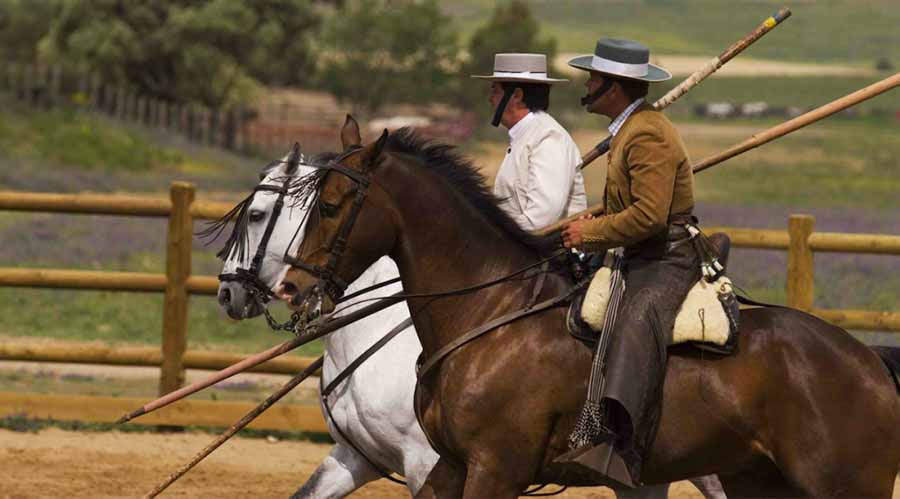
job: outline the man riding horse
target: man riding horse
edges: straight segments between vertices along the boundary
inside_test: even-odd
[[[494,186],[494,194],[503,201],[502,208],[525,230],[534,230],[542,228],[586,208],[586,198],[583,178],[578,168],[580,152],[568,132],[548,113],[550,88],[553,83],[568,81],[547,77],[546,56],[542,54],[495,54],[494,71],[492,75],[472,77],[491,80],[489,100],[494,109],[493,126],[503,125],[509,130],[510,146],[497,174]]]
[[[653,441],[661,412],[662,389],[666,368],[667,337],[672,329],[677,312],[688,292],[700,277],[699,260],[685,224],[697,222],[692,213],[694,202],[691,163],[679,133],[668,119],[645,101],[649,83],[668,80],[671,76],[666,70],[649,63],[649,49],[638,42],[604,38],[597,42],[594,54],[569,60],[569,66],[589,72],[588,94],[581,99],[586,111],[607,116],[613,120],[607,129],[613,137],[608,155],[608,170],[604,194],[605,212],[598,217],[578,220],[568,225],[562,233],[564,246],[592,252],[624,246],[625,291],[611,332],[603,389],[599,410],[601,425],[588,429],[589,437],[563,459],[612,475],[612,470],[626,470],[631,476],[609,476],[615,480],[628,484],[639,484],[642,460]],[[609,465],[617,460],[625,466]]]

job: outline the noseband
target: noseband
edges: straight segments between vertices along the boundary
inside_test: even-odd
[[[301,269],[316,277],[318,281],[314,289],[318,292],[324,292],[336,303],[340,300],[349,285],[336,274],[336,269],[347,245],[348,240],[365,200],[370,182],[368,177],[339,163],[351,155],[360,151],[361,147],[357,147],[347,151],[340,156],[323,165],[311,165],[324,170],[333,171],[343,175],[354,183],[354,198],[349,215],[342,223],[332,244],[327,250],[329,258],[325,265],[309,264],[288,254],[284,254],[284,262],[295,268]]]

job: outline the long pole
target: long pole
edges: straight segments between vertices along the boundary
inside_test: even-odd
[[[323,363],[323,357],[320,357],[309,366],[290,380],[277,391],[270,396],[228,429],[199,453],[190,461],[168,477],[143,497],[148,498],[154,498],[191,469],[197,464],[275,403],[304,380],[320,369]]]
[[[720,68],[730,60],[777,26],[791,15],[791,11],[787,8],[783,8],[775,14],[764,21],[752,32],[726,49],[718,56],[714,58],[701,68],[696,71],[652,105],[657,110],[662,110],[686,93]],[[598,144],[583,156],[580,168],[583,168],[605,153],[610,149],[611,135]]]
[[[724,151],[703,160],[693,166],[693,171],[697,173],[705,170],[726,160],[792,132],[894,88],[900,85],[900,72],[892,76],[829,103],[779,125],[752,136],[748,139]]]
[[[755,135],[748,139],[720,153],[706,159],[694,165],[693,169],[695,173],[703,171],[726,160],[792,132],[847,108],[876,96],[900,85],[900,72],[894,75],[841,98],[782,124]],[[597,215],[603,212],[604,208],[603,204],[596,204],[578,213],[563,219],[556,223],[534,232],[537,236],[545,236],[560,230],[577,219],[588,214]]]
[[[402,291],[390,296],[380,299],[374,303],[346,315],[335,318],[325,318],[315,321],[307,328],[307,332],[281,344],[247,358],[214,374],[207,378],[175,391],[146,404],[140,408],[121,417],[116,423],[124,423],[138,417],[170,404],[198,391],[228,378],[330,333],[362,318],[384,309],[402,300],[400,296]]]

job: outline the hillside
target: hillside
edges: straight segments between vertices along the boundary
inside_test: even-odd
[[[654,52],[683,55],[714,56],[783,6],[788,6],[794,14],[783,26],[746,51],[748,56],[786,61],[837,62],[870,67],[880,58],[886,57],[897,66],[900,62],[900,13],[895,0],[798,0],[791,2],[764,0],[723,1],[719,0],[568,0],[564,2],[553,0],[527,0],[541,25],[543,33],[557,38],[559,52],[590,53],[598,37],[630,38],[644,41]],[[496,3],[485,0],[463,0],[444,3],[444,11],[455,18],[465,33],[470,34],[487,19]]]

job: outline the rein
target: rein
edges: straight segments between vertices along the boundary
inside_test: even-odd
[[[402,299],[417,298],[437,298],[442,297],[457,296],[477,291],[506,282],[537,267],[541,267],[548,264],[553,260],[565,254],[568,250],[564,249],[560,249],[549,256],[500,277],[474,285],[442,292],[424,293],[402,293],[389,296]],[[372,289],[379,288],[395,281],[391,280],[374,285],[359,291],[347,297],[355,296]],[[354,306],[361,303],[380,300],[387,297],[374,297],[357,301],[352,304]],[[339,309],[331,313],[332,315],[345,309]],[[550,270],[544,269],[540,274],[544,274]]]

